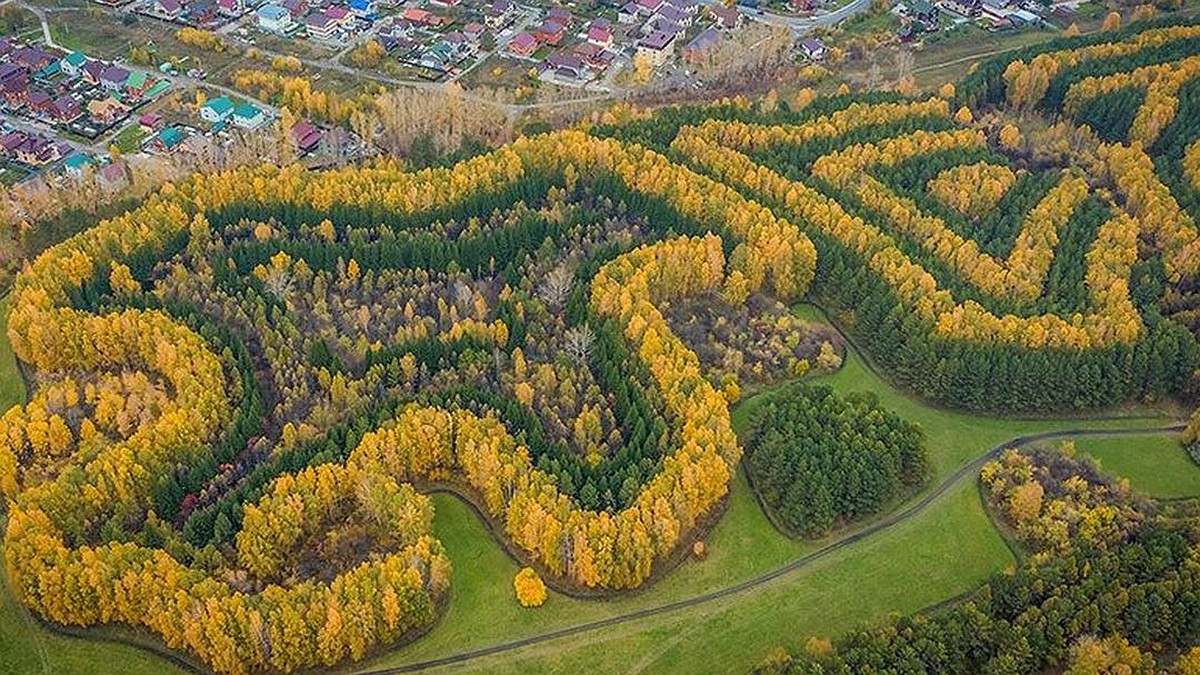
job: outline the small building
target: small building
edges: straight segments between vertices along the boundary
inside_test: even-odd
[[[260,29],[282,35],[291,32],[295,26],[295,21],[291,13],[283,6],[276,4],[265,4],[256,10],[257,23]]]
[[[267,114],[261,109],[249,103],[245,103],[234,108],[232,119],[234,125],[244,129],[254,130],[262,126],[269,120]]]
[[[236,17],[240,16],[245,12],[246,6],[244,0],[217,0],[218,11],[221,15],[229,17]]]
[[[42,49],[34,47],[22,47],[13,51],[9,58],[10,61],[25,67],[30,72],[38,72],[57,59]]]
[[[219,9],[215,0],[192,0],[187,8],[187,18],[190,23],[201,25],[213,22],[217,17]]]
[[[208,102],[200,108],[199,114],[202,119],[210,123],[215,124],[224,120],[234,113],[234,105],[230,99],[224,95]]]
[[[574,22],[574,18],[571,12],[567,9],[560,7],[556,7],[548,10],[546,17],[549,20],[569,28]]]
[[[625,24],[634,24],[638,22],[641,15],[639,7],[635,2],[628,2],[621,7],[618,13],[618,23]]]
[[[652,66],[657,67],[666,63],[673,52],[674,43],[676,38],[675,34],[661,31],[657,31],[639,40],[636,50],[637,56],[646,59]]]
[[[690,26],[693,21],[693,16],[669,4],[663,4],[656,13],[658,20],[685,27]]]
[[[299,20],[308,12],[309,4],[306,0],[282,0],[279,4],[288,10],[294,20]]]
[[[475,43],[479,43],[483,37],[486,31],[486,25],[476,22],[471,22],[464,25],[462,32],[466,38]]]
[[[800,41],[799,46],[801,51],[806,58],[815,61],[822,61],[828,54],[828,48],[821,40],[814,38],[807,38]]]
[[[513,37],[508,46],[510,52],[519,56],[530,57],[536,52],[539,47],[539,42],[534,36],[526,32],[522,32]]]

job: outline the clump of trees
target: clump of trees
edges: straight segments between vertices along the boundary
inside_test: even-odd
[[[768,508],[787,529],[806,537],[819,537],[858,518],[878,512],[894,500],[919,488],[928,472],[922,428],[879,406],[868,393],[841,397],[826,385],[814,386],[792,386],[777,395],[755,415],[747,442],[748,464],[754,485]]]
[[[1018,528],[1022,542],[1035,553],[1016,570],[995,575],[977,595],[944,611],[896,619],[878,627],[856,629],[833,641],[829,648],[777,654],[757,668],[758,673],[861,673],[884,664],[892,670],[915,673],[970,672],[1153,672],[1169,659],[1159,655],[1188,650],[1200,636],[1200,575],[1195,571],[1200,555],[1191,543],[1200,533],[1200,519],[1189,509],[1170,509],[1135,500],[1120,484],[1099,472],[1093,462],[1073,457],[1069,450],[1044,448],[1028,453],[1009,452],[985,468],[982,480],[993,509]],[[1190,653],[1179,660],[1180,673],[1196,661]]]

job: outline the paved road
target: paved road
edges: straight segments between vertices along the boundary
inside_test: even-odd
[[[483,648],[461,652],[449,656],[392,667],[358,672],[357,675],[393,675],[464,663],[546,642],[593,632],[612,626],[708,604],[727,597],[744,593],[808,566],[834,553],[874,534],[897,526],[922,512],[942,495],[965,479],[975,477],[984,464],[1006,449],[1023,447],[1038,442],[1087,436],[1120,436],[1177,433],[1184,431],[1185,425],[1176,425],[1134,429],[1106,429],[1084,428],[1045,432],[1021,436],[991,448],[988,452],[962,467],[918,501],[886,518],[781,567],[737,584],[690,598],[564,628]]]

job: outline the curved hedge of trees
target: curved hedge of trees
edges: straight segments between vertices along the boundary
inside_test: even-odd
[[[876,404],[868,394],[840,397],[827,386],[795,386],[786,390],[757,412],[751,423],[752,435],[747,442],[747,461],[754,485],[767,506],[787,529],[807,537],[820,537],[834,528],[879,511],[895,499],[918,488],[926,477],[927,463],[921,428]]]

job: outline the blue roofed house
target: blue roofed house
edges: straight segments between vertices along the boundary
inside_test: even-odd
[[[361,18],[373,20],[376,18],[376,12],[374,0],[348,0],[347,5],[352,14]]]
[[[286,8],[278,4],[269,3],[258,8],[256,12],[258,25],[262,30],[279,34],[287,34],[295,28],[295,22],[293,16]]]
[[[181,145],[185,139],[183,134],[178,127],[168,127],[163,129],[151,138],[151,144],[156,148],[162,151],[169,151],[173,150]]]
[[[233,121],[234,125],[246,129],[257,129],[268,121],[268,116],[263,110],[249,103],[245,103],[236,107],[233,113]]]
[[[222,121],[229,117],[234,111],[234,105],[228,97],[222,96],[206,103],[199,111],[202,119],[211,123],[217,123]]]
[[[69,175],[76,178],[81,178],[87,167],[95,164],[94,160],[87,156],[81,153],[74,153],[65,160],[63,166],[65,172]]]

